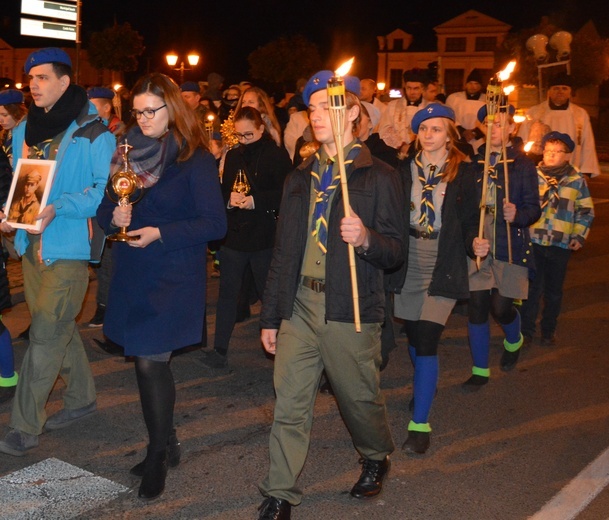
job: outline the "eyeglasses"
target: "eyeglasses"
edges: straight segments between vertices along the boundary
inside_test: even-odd
[[[155,109],[147,108],[142,111],[136,109],[132,109],[131,112],[132,116],[138,121],[142,116],[149,120],[154,118],[157,111],[162,110],[160,109],[164,108],[168,106],[165,104]]]
[[[253,132],[249,132],[241,133],[235,132],[234,134],[237,138],[241,140],[241,139],[246,140],[250,140],[254,137],[254,133]]]

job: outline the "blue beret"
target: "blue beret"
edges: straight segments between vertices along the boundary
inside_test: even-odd
[[[3,106],[11,104],[18,104],[24,102],[24,96],[22,92],[18,90],[12,89],[8,89],[6,90],[0,91],[0,106]]]
[[[418,133],[420,124],[426,120],[433,118],[446,118],[455,121],[455,112],[449,107],[439,103],[432,103],[417,111],[413,117],[411,123],[411,128],[414,133]]]
[[[180,88],[181,92],[191,92],[200,93],[200,87],[198,83],[193,81],[189,81],[180,85]]]
[[[113,90],[109,88],[103,87],[92,87],[87,90],[87,95],[89,99],[96,99],[100,98],[112,100],[115,94]]]
[[[481,106],[477,113],[477,117],[478,121],[483,122],[487,116],[487,106],[486,104],[482,106]],[[508,105],[509,115],[513,116],[515,113],[515,108],[512,104]],[[499,112],[505,112],[505,107],[501,107]]]
[[[571,137],[568,134],[555,131],[552,131],[543,136],[542,141],[542,147],[545,147],[546,141],[553,139],[558,140],[564,143],[568,147],[569,152],[573,152],[575,148],[575,144]]]
[[[68,54],[60,48],[49,47],[33,51],[28,57],[25,62],[24,69],[26,74],[29,74],[32,67],[49,63],[60,63],[72,67],[72,63]]]
[[[327,88],[328,81],[336,74],[329,70],[324,70],[316,73],[308,80],[304,88],[302,96],[305,106],[309,105],[311,95],[316,92]],[[360,95],[360,80],[356,76],[343,76],[343,78],[346,90],[358,96]]]

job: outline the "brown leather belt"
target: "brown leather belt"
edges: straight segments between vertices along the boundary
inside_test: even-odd
[[[324,281],[305,276],[302,276],[302,285],[318,293],[325,292],[325,283]]]
[[[415,238],[420,239],[437,239],[439,235],[439,231],[434,231],[430,233],[426,231],[421,231],[411,227],[410,229],[409,227],[409,235]]]

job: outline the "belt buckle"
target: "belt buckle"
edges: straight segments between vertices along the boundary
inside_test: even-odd
[[[424,239],[429,239],[430,237],[430,233],[427,231],[421,231],[420,233],[420,237]]]

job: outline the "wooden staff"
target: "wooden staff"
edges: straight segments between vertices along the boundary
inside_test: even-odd
[[[487,117],[487,127],[484,166],[482,182],[482,193],[480,203],[480,214],[478,238],[482,239],[484,235],[484,224],[486,208],[486,201],[488,186],[488,174],[490,169],[491,135],[497,109],[498,100],[501,93],[501,86],[495,78],[491,78],[487,87],[486,97]],[[480,269],[482,260],[478,255],[476,258],[476,265],[478,270]]]
[[[327,88],[329,111],[333,134],[337,150],[337,159],[340,175],[340,180],[342,191],[345,217],[349,218],[351,215],[343,146],[344,129],[346,109],[345,90],[344,81],[341,76],[336,75],[329,80]],[[352,244],[348,244],[349,263],[351,279],[354,314],[354,319],[356,332],[361,333],[361,328],[359,302],[359,296],[355,258],[355,252]]]
[[[505,127],[505,121],[509,114],[509,107],[506,98],[505,103],[501,105],[506,109],[505,117],[501,117],[501,129],[502,151],[502,160],[504,176],[505,202],[509,204],[509,186],[508,163],[507,157],[506,146],[506,137],[504,133]],[[508,253],[508,263],[512,265],[511,229],[510,223],[506,220]]]

